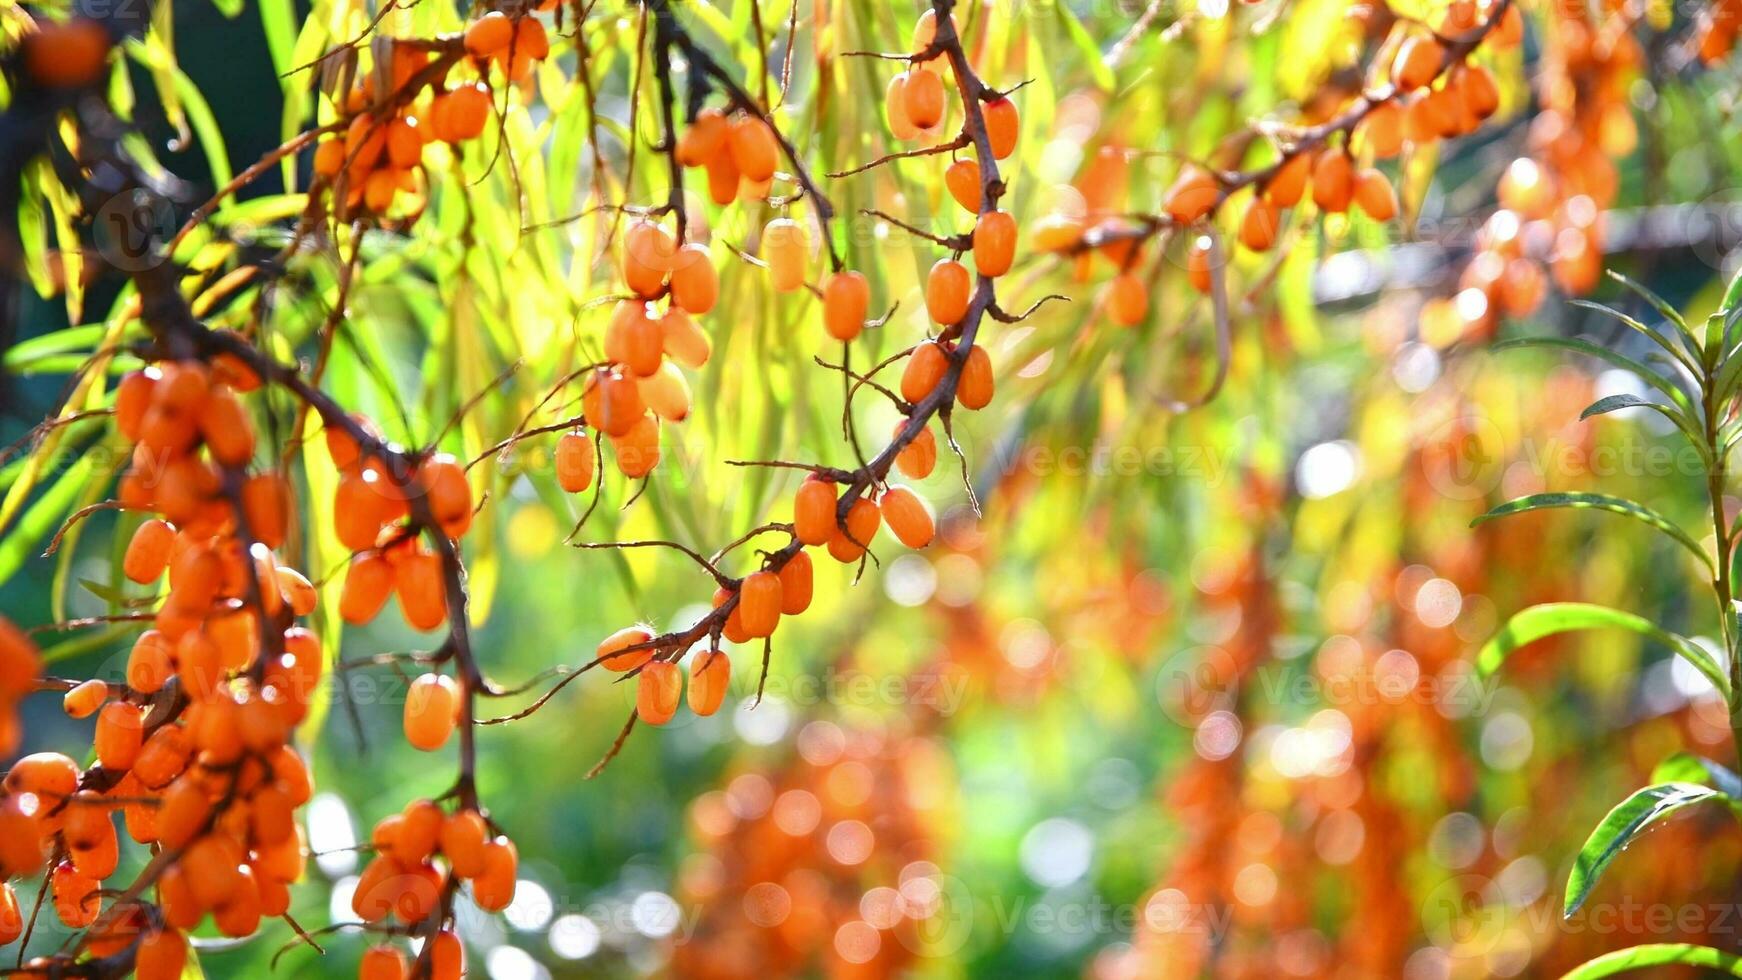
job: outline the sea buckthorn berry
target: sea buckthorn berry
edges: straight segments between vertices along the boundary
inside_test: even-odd
[[[415,629],[425,631],[436,629],[445,621],[447,613],[445,584],[440,556],[430,552],[420,551],[408,555],[395,570],[395,587],[406,622]]]
[[[1398,89],[1405,92],[1415,91],[1431,83],[1440,70],[1445,54],[1443,47],[1434,38],[1417,35],[1407,38],[1399,49],[1392,65],[1392,80]]]
[[[991,402],[995,391],[995,378],[989,355],[983,346],[974,346],[967,351],[959,377],[956,392],[956,399],[961,406],[970,410],[979,410]]]
[[[283,544],[288,534],[291,505],[291,489],[283,475],[275,472],[263,472],[248,477],[243,483],[240,493],[243,513],[249,533],[256,540],[275,550]]]
[[[705,365],[711,354],[711,343],[689,315],[679,308],[669,308],[660,321],[664,354],[693,369]]]
[[[912,479],[921,480],[929,476],[935,467],[938,453],[935,437],[928,427],[922,427],[916,434],[897,454],[896,467],[905,475]],[[896,423],[895,430],[897,434],[909,423],[905,420]]]
[[[155,629],[149,629],[138,637],[130,651],[126,671],[126,684],[135,691],[144,694],[152,694],[161,689],[173,672],[170,643],[163,633]]]
[[[1147,285],[1137,273],[1128,271],[1115,276],[1106,287],[1106,304],[1109,318],[1116,324],[1129,327],[1142,323],[1148,314],[1149,294]]]
[[[340,598],[339,611],[343,621],[359,626],[374,619],[386,602],[394,587],[395,572],[388,560],[379,553],[365,552],[353,556],[348,567]]]
[[[153,391],[158,373],[154,368],[130,372],[117,384],[114,408],[117,428],[128,441],[138,441],[146,413],[153,403]]]
[[[778,164],[780,147],[770,127],[757,116],[740,113],[731,123],[727,144],[730,157],[737,171],[750,182],[762,182],[771,178]]]
[[[1208,293],[1212,287],[1211,263],[1212,259],[1209,239],[1205,236],[1201,236],[1189,246],[1187,260],[1188,280],[1195,289],[1201,293]],[[1143,310],[1139,315],[1140,320],[1147,312],[1147,290],[1142,294]]]
[[[938,25],[935,10],[927,7],[916,20],[912,37],[912,52],[917,55],[930,49],[936,39]],[[941,70],[941,65],[935,64],[943,60],[941,53],[926,63],[936,70]],[[955,29],[955,19],[953,13],[949,16],[953,33]]]
[[[768,223],[762,237],[762,256],[767,264],[771,283],[777,291],[790,292],[802,288],[805,281],[805,268],[808,256],[808,236],[804,226],[790,219],[778,218]]]
[[[814,566],[808,553],[800,550],[782,566],[778,574],[781,588],[781,614],[786,615],[798,615],[807,610],[811,602],[814,588]]]
[[[762,638],[771,635],[778,626],[782,605],[780,576],[775,572],[762,570],[745,577],[741,585],[738,608],[744,627],[753,638]]]
[[[440,832],[440,849],[455,875],[462,878],[475,878],[485,870],[485,848],[489,838],[488,827],[483,817],[475,810],[468,809],[456,812],[445,819]]]
[[[620,371],[602,368],[592,374],[583,395],[583,412],[588,422],[608,436],[622,436],[628,434],[646,413],[646,408],[640,397],[637,385]]]
[[[1052,214],[1044,217],[1035,223],[1031,235],[1032,248],[1040,252],[1061,252],[1077,246],[1082,240],[1085,228],[1081,218],[1063,214]]]
[[[929,505],[909,488],[898,485],[891,485],[880,498],[879,504],[883,520],[893,534],[905,545],[914,549],[921,549],[929,545],[935,535],[935,523]]]
[[[287,566],[279,566],[274,570],[277,586],[296,616],[306,616],[313,612],[318,602],[318,594],[313,584],[300,572]]]
[[[652,661],[643,666],[637,680],[637,713],[641,720],[653,725],[663,725],[672,719],[681,700],[682,690],[682,673],[676,664],[666,661]]]
[[[426,497],[431,514],[446,535],[451,538],[458,538],[468,530],[473,516],[472,492],[464,469],[452,455],[443,453],[429,458],[418,469],[418,481]]]
[[[853,340],[862,331],[869,310],[870,290],[868,281],[863,274],[849,269],[831,274],[823,286],[823,307],[825,328],[831,337],[844,342]]]
[[[731,204],[737,197],[742,180],[736,163],[730,154],[724,152],[705,162],[710,199],[716,204],[722,206]]]
[[[517,879],[518,855],[513,843],[505,838],[499,838],[484,845],[484,870],[473,879],[473,897],[476,904],[487,911],[498,912],[506,908],[513,899]]]
[[[687,167],[703,166],[725,150],[729,126],[724,114],[718,107],[701,110],[680,136],[676,148],[676,154],[680,163]]]
[[[888,123],[892,136],[899,141],[910,141],[920,136],[920,129],[909,119],[905,99],[905,92],[908,80],[913,73],[901,72],[892,76],[885,89],[885,101]]]
[[[1522,15],[1517,4],[1513,2],[1506,10],[1490,35],[1490,40],[1499,47],[1512,47],[1518,45],[1524,38],[1524,25]],[[1492,17],[1492,9],[1499,0],[1486,0],[1478,4],[1479,16],[1485,21]]]
[[[100,910],[100,899],[99,882],[79,873],[71,861],[63,861],[54,868],[50,882],[55,911],[63,924],[70,928],[81,929],[88,927],[96,920]]]
[[[1192,223],[1208,215],[1220,199],[1221,186],[1215,177],[1195,166],[1188,166],[1180,174],[1165,196],[1165,208],[1176,223],[1183,225]]]
[[[0,884],[0,945],[7,945],[17,940],[22,934],[25,925],[13,886],[9,883]],[[148,976],[145,980],[154,980]],[[141,971],[140,976],[147,976]]]
[[[719,289],[718,277],[707,248],[699,244],[691,243],[681,246],[674,260],[670,281],[670,295],[673,303],[690,314],[700,316],[710,311],[717,301]]]
[[[978,213],[980,207],[982,192],[980,168],[976,160],[963,158],[954,162],[946,169],[944,174],[946,187],[954,200],[963,208],[971,213]]]
[[[1000,96],[983,105],[983,117],[986,131],[995,159],[1002,160],[1007,158],[1015,151],[1020,131],[1020,120],[1018,110],[1009,98]]]
[[[722,628],[722,635],[729,641],[735,643],[747,643],[753,638],[743,623],[741,603],[734,603]],[[723,606],[738,593],[730,589],[721,587],[716,589],[712,599],[713,608],[718,609]]]
[[[467,26],[464,35],[464,44],[468,53],[479,58],[491,57],[509,46],[515,38],[515,25],[502,11],[490,11]]]
[[[625,283],[634,292],[644,297],[653,298],[663,291],[666,278],[673,268],[677,247],[670,233],[659,223],[642,217],[631,223],[624,236],[622,268]]]
[[[940,344],[928,341],[917,345],[910,356],[900,381],[900,391],[903,399],[911,403],[918,403],[930,394],[944,378],[949,366],[949,358]]]
[[[147,739],[134,763],[132,773],[147,789],[157,790],[167,785],[186,768],[193,751],[193,746],[184,728],[176,725],[168,725],[159,728]]]
[[[77,789],[80,768],[70,757],[58,752],[39,752],[22,757],[14,763],[4,779],[4,788],[12,794],[31,793],[53,805],[71,796]]]
[[[1388,159],[1396,156],[1401,152],[1405,133],[1405,112],[1396,102],[1388,100],[1377,105],[1362,121],[1355,130],[1356,137],[1372,150],[1374,156],[1379,159]]]
[[[1267,251],[1275,242],[1281,220],[1276,205],[1262,196],[1256,196],[1249,204],[1243,216],[1239,232],[1239,239],[1244,246],[1254,251]]]
[[[69,717],[80,719],[92,716],[108,698],[108,685],[100,679],[90,679],[79,684],[67,692],[63,699],[63,709]]]
[[[94,741],[98,761],[106,770],[123,771],[131,768],[140,752],[143,740],[143,716],[138,706],[118,701],[106,705],[99,714]]]
[[[951,326],[961,321],[967,314],[972,286],[971,276],[963,264],[950,258],[936,262],[930,271],[926,285],[925,300],[928,312],[934,322]]]
[[[409,743],[423,751],[432,751],[444,745],[454,729],[460,702],[459,686],[448,676],[435,673],[426,673],[413,681],[408,688],[404,709],[404,731]]]
[[[929,130],[942,120],[947,104],[947,94],[942,78],[936,73],[925,71],[913,71],[906,73],[907,77],[902,89],[902,102],[905,113],[911,124],[921,130]]]
[[[465,972],[465,957],[463,944],[455,932],[445,929],[438,932],[433,939],[430,957],[430,980],[460,980]]]
[[[705,717],[716,713],[723,702],[730,681],[730,664],[726,654],[715,649],[700,653],[692,663],[687,692],[688,703],[692,712],[699,716]]]
[[[861,554],[875,536],[881,524],[881,514],[876,504],[865,497],[860,497],[854,501],[848,511],[845,527],[837,529],[835,539],[844,540],[847,544],[859,549]]]
[[[75,17],[63,22],[37,21],[35,31],[25,35],[22,43],[24,68],[27,75],[39,85],[54,88],[73,88],[93,84],[103,71],[110,45],[108,33],[98,21],[82,17]]]
[[[1397,214],[1398,204],[1395,192],[1389,179],[1376,168],[1365,168],[1355,178],[1354,200],[1373,220],[1382,222],[1391,220]]]
[[[619,471],[628,479],[639,479],[645,477],[656,467],[660,457],[660,430],[658,420],[645,414],[636,420],[627,433],[610,437]]]
[[[415,167],[421,162],[424,143],[423,136],[418,132],[415,117],[401,117],[391,121],[387,127],[387,155],[391,166],[403,169]]]
[[[1293,207],[1303,196],[1307,182],[1312,172],[1313,158],[1311,153],[1297,152],[1283,162],[1262,189],[1262,196],[1277,208]]]
[[[825,544],[836,531],[837,492],[834,483],[812,475],[801,484],[795,496],[793,525],[794,535],[802,544],[815,546]]]
[[[186,941],[178,929],[151,929],[140,939],[136,955],[137,980],[179,980],[185,968],[188,952]]]
[[[476,138],[481,135],[488,120],[491,108],[490,90],[478,81],[459,85],[436,96],[432,102],[432,136],[445,142],[456,143]]]
[[[1313,180],[1313,200],[1320,209],[1328,213],[1340,213],[1347,210],[1353,191],[1353,168],[1347,152],[1331,151],[1320,156],[1314,169]]]
[[[637,380],[638,390],[645,405],[659,418],[675,422],[687,419],[691,406],[691,392],[687,381],[682,373],[674,364],[666,362],[654,375]]]
[[[1464,64],[1459,67],[1454,76],[1466,107],[1477,120],[1486,120],[1498,110],[1500,101],[1499,91],[1492,73],[1482,65]]]
[[[650,648],[644,647],[626,652],[622,651],[648,643],[652,638],[652,632],[638,625],[621,629],[609,636],[598,645],[595,657],[606,669],[617,672],[626,672],[641,666],[650,660],[654,651]]]
[[[566,492],[579,493],[591,486],[595,473],[596,451],[591,438],[583,431],[577,430],[563,434],[559,439],[555,453],[555,467],[559,484]]]
[[[1017,234],[1017,229],[1014,217],[1001,209],[980,214],[973,233],[973,252],[977,271],[981,276],[995,277],[1004,275],[1013,263]]]
[[[359,980],[404,980],[410,975],[408,962],[403,952],[394,947],[383,945],[376,945],[365,952],[359,967]],[[501,16],[494,12],[491,16]]]

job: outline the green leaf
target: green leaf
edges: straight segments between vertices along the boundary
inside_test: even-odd
[[[1606,271],[1609,277],[1642,298],[1650,305],[1668,322],[1676,327],[1680,336],[1692,347],[1697,347],[1697,338],[1689,327],[1685,318],[1666,300],[1654,291],[1620,272],[1611,269]]]
[[[1113,71],[1109,68],[1093,36],[1065,3],[1058,3],[1053,6],[1065,33],[1082,55],[1095,85],[1103,92],[1112,93],[1116,83]]]
[[[1612,860],[1651,824],[1688,805],[1726,796],[1713,787],[1683,782],[1669,782],[1646,787],[1635,792],[1609,812],[1583,845],[1568,880],[1563,913],[1569,917],[1584,904],[1597,881]]]
[[[1709,451],[1705,445],[1704,435],[1699,431],[1695,422],[1671,406],[1641,398],[1635,395],[1623,393],[1604,397],[1593,403],[1580,413],[1581,421],[1600,415],[1631,408],[1648,409],[1659,413],[1676,425],[1677,429],[1689,438],[1695,448],[1703,456],[1709,456]]]
[[[1653,783],[1681,782],[1708,785],[1712,786],[1727,796],[1742,801],[1742,777],[1716,761],[1684,751],[1678,751],[1665,758],[1654,768],[1651,778]]]
[[[1686,393],[1670,381],[1640,362],[1612,350],[1578,338],[1556,337],[1526,337],[1507,340],[1493,345],[1491,350],[1498,352],[1512,349],[1538,347],[1565,350],[1586,354],[1606,361],[1615,366],[1634,373],[1647,383],[1665,394],[1684,410],[1691,411],[1691,404]]]
[[[1567,602],[1542,604],[1530,607],[1515,614],[1481,650],[1477,658],[1478,671],[1485,676],[1497,670],[1512,652],[1538,639],[1566,632],[1606,628],[1625,629],[1661,642],[1688,661],[1728,698],[1729,690],[1728,680],[1708,652],[1688,639],[1663,629],[1643,617],[1601,605]]]
[[[1742,977],[1742,957],[1709,947],[1683,943],[1663,943],[1643,945],[1614,951],[1589,961],[1564,975],[1561,980],[1592,980],[1635,969],[1676,964],[1723,969],[1731,975]]]
[[[1522,497],[1501,504],[1470,522],[1473,527],[1498,518],[1530,511],[1555,508],[1586,509],[1598,509],[1627,516],[1661,531],[1683,545],[1710,570],[1714,568],[1712,560],[1695,540],[1679,527],[1655,511],[1639,503],[1611,495],[1585,492],[1546,492]]]
[[[1665,351],[1691,371],[1698,373],[1698,365],[1681,349],[1660,332],[1626,313],[1603,304],[1580,299],[1569,300],[1570,305],[1598,312],[1611,317],[1649,338]]]

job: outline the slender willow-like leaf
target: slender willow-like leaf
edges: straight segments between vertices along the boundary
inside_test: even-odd
[[[1700,559],[1709,571],[1714,569],[1712,560],[1698,542],[1676,525],[1652,509],[1636,502],[1611,495],[1587,492],[1547,492],[1521,497],[1501,504],[1470,522],[1473,527],[1498,518],[1531,511],[1557,508],[1602,510],[1623,515],[1645,524],[1671,537]]]
[[[1700,671],[1728,699],[1729,682],[1708,652],[1688,639],[1663,629],[1643,617],[1601,605],[1568,602],[1543,604],[1530,607],[1514,615],[1478,653],[1477,666],[1480,674],[1487,675],[1498,669],[1512,652],[1536,640],[1560,633],[1603,628],[1625,629],[1661,642]]]
[[[1697,353],[1698,339],[1689,326],[1686,320],[1677,309],[1655,291],[1620,272],[1611,269],[1605,271],[1609,277],[1642,298],[1658,312],[1668,322],[1675,326],[1680,336],[1687,342],[1690,353]]]
[[[1605,396],[1593,403],[1580,413],[1581,422],[1592,417],[1630,408],[1648,409],[1659,413],[1676,425],[1677,429],[1689,439],[1704,458],[1709,458],[1710,453],[1705,443],[1704,435],[1699,430],[1697,423],[1672,406],[1648,400],[1628,393]]]
[[[1561,980],[1595,980],[1631,970],[1676,964],[1720,969],[1734,976],[1742,977],[1742,957],[1714,948],[1682,943],[1644,944],[1598,956],[1564,975]]]
[[[1565,895],[1564,914],[1570,916],[1581,908],[1603,872],[1618,854],[1627,847],[1651,824],[1690,804],[1725,798],[1725,794],[1710,786],[1681,782],[1669,782],[1641,788],[1612,809],[1593,831],[1581,849],[1569,878]]]
[[[1673,343],[1661,332],[1624,312],[1603,304],[1584,300],[1575,299],[1569,301],[1570,305],[1600,313],[1611,317],[1650,339],[1696,376],[1700,373],[1699,365],[1679,346]]]
[[[1734,800],[1742,802],[1742,777],[1725,766],[1713,760],[1684,751],[1677,751],[1664,759],[1652,770],[1651,781],[1655,784],[1660,783],[1679,782],[1710,785]]]

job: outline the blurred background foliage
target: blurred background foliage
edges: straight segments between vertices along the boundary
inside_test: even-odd
[[[478,970],[499,980],[552,976],[1551,976],[1597,952],[1653,937],[1735,946],[1738,839],[1720,813],[1690,813],[1620,860],[1596,898],[1617,920],[1560,921],[1559,892],[1583,832],[1670,749],[1732,756],[1724,711],[1701,680],[1631,635],[1582,634],[1533,646],[1496,679],[1476,679],[1469,658],[1502,618],[1535,600],[1605,601],[1705,637],[1690,566],[1640,529],[1586,513],[1539,514],[1472,531],[1468,522],[1497,500],[1542,489],[1595,488],[1631,496],[1698,527],[1698,479],[1652,415],[1577,419],[1596,396],[1644,389],[1631,375],[1533,353],[1486,354],[1489,335],[1564,333],[1631,342],[1555,291],[1527,317],[1433,319],[1459,283],[1504,172],[1529,147],[1558,21],[1527,2],[1528,43],[1491,59],[1505,98],[1496,123],[1401,167],[1410,226],[1341,218],[1302,222],[1285,250],[1233,259],[1234,327],[1228,383],[1207,406],[1176,414],[1162,405],[1205,387],[1216,357],[1209,308],[1163,254],[1148,323],[1125,331],[1101,316],[1095,286],[1055,258],[1031,257],[1007,281],[1012,310],[1055,291],[1072,298],[989,335],[1001,389],[992,409],[956,422],[966,468],[947,457],[921,488],[945,516],[939,544],[920,554],[887,553],[862,581],[820,564],[816,610],[781,633],[763,700],[744,666],[720,715],[638,732],[597,780],[583,779],[616,735],[632,695],[604,677],[583,679],[528,719],[481,732],[480,793],[520,845],[526,882],[507,916],[461,919]],[[504,128],[432,172],[429,208],[409,235],[369,234],[324,386],[400,439],[475,456],[515,426],[551,381],[599,350],[612,265],[596,258],[613,218],[590,201],[661,201],[666,176],[652,152],[651,74],[637,64],[638,12],[601,2],[584,23],[595,120],[572,51],[539,69],[535,99],[510,102]],[[1160,5],[1039,1],[972,5],[966,18],[982,72],[993,85],[1028,80],[1009,205],[1024,223],[1085,200],[1109,211],[1154,212],[1181,153],[1206,156],[1254,117],[1309,117],[1361,49],[1344,0]],[[774,295],[747,261],[770,205],[702,207],[723,283],[711,362],[694,377],[696,413],[665,432],[666,462],[641,497],[613,472],[583,539],[669,537],[708,550],[786,509],[789,475],[724,460],[788,458],[847,465],[838,377],[811,362],[825,350],[810,297]],[[528,443],[481,466],[489,502],[468,545],[486,669],[508,685],[587,658],[600,636],[639,618],[665,628],[698,615],[710,585],[678,556],[574,550],[564,540],[587,503],[557,490],[542,446]],[[296,68],[365,27],[374,12],[348,0],[160,4],[173,26],[131,46],[115,88],[132,90],[138,140],[205,193],[330,109]],[[1620,89],[1636,138],[1619,153],[1606,260],[1703,317],[1737,238],[1727,206],[1738,168],[1735,65],[1678,61],[1690,18],[1654,8],[1627,21],[1646,56]],[[759,44],[748,0],[696,1],[681,13],[712,50],[786,88],[776,116],[819,172],[847,169],[894,148],[880,117],[886,65],[841,52],[902,49],[915,4],[823,0],[763,3]],[[125,591],[112,562],[131,524],[100,513],[39,558],[66,513],[104,496],[115,448],[99,423],[69,426],[41,472],[13,458],[0,465],[0,607],[24,624],[105,613]],[[351,672],[305,740],[322,793],[306,813],[319,866],[293,907],[309,928],[346,916],[355,835],[411,797],[445,790],[450,766],[410,751],[398,736],[401,677],[378,668]],[[953,223],[939,158],[923,158],[826,184],[843,216],[838,241],[893,318],[860,355],[878,359],[923,335],[920,281],[936,247],[857,213],[876,206],[926,228]],[[133,329],[112,319],[128,295],[107,281],[29,303],[7,362],[5,440],[61,407],[68,372]],[[207,279],[278,248],[301,205],[309,161],[291,158],[221,210],[177,254]],[[278,353],[310,356],[356,241],[343,236],[297,264],[268,321]],[[232,976],[291,975],[336,975],[362,951],[356,936],[327,936],[322,959],[277,925],[250,943],[201,953],[207,975]],[[55,673],[118,672],[130,631],[104,627],[54,636]],[[420,645],[392,616],[366,629],[320,630],[342,659]],[[384,33],[419,37],[463,26],[453,4],[421,3],[385,13]],[[331,464],[303,455],[309,527],[330,526]],[[27,715],[32,745],[58,745],[86,734],[45,699]],[[51,212],[34,266],[52,286],[78,283]],[[337,567],[336,542],[301,538],[311,578]],[[250,288],[211,305],[213,323],[233,325],[252,312]],[[1622,905],[1702,910],[1700,922],[1664,927]],[[861,428],[875,440],[896,418],[882,405],[861,408]],[[518,362],[499,391],[444,428],[459,406]]]

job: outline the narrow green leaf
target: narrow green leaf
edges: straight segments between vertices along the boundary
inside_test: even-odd
[[[1678,751],[1665,758],[1654,768],[1651,778],[1653,783],[1679,782],[1710,785],[1729,797],[1742,801],[1742,777],[1716,761],[1684,751]]]
[[[1728,680],[1707,651],[1690,640],[1661,628],[1643,617],[1601,605],[1568,602],[1541,604],[1527,608],[1514,615],[1482,649],[1477,656],[1478,671],[1485,676],[1497,670],[1512,652],[1536,640],[1560,633],[1605,628],[1625,629],[1663,643],[1692,664],[1727,698],[1729,694]]]
[[[1731,975],[1742,977],[1742,957],[1713,948],[1683,943],[1663,943],[1637,946],[1607,953],[1585,963],[1564,975],[1561,980],[1595,980],[1631,970],[1676,964],[1723,969]]]
[[[1698,429],[1696,423],[1671,406],[1641,398],[1635,395],[1623,393],[1604,397],[1593,403],[1580,413],[1580,421],[1586,420],[1592,417],[1630,408],[1640,408],[1657,412],[1672,422],[1692,443],[1695,449],[1703,456],[1710,456],[1703,435]]]
[[[1066,35],[1078,49],[1084,60],[1094,84],[1103,92],[1112,93],[1116,83],[1114,74],[1107,64],[1093,36],[1065,3],[1058,3],[1053,6]]]
[[[1681,408],[1691,411],[1691,404],[1686,393],[1669,380],[1638,361],[1591,342],[1576,338],[1558,337],[1524,337],[1503,341],[1492,346],[1491,350],[1498,352],[1511,349],[1536,347],[1566,350],[1596,357],[1637,375],[1643,380],[1669,397]]]
[[[1583,845],[1568,880],[1563,913],[1570,916],[1584,904],[1600,876],[1614,858],[1651,824],[1688,805],[1708,800],[1725,798],[1725,794],[1709,786],[1680,782],[1671,782],[1649,786],[1635,792],[1609,812]]]
[[[1676,327],[1680,335],[1691,345],[1697,343],[1697,338],[1692,332],[1685,319],[1676,308],[1656,292],[1620,272],[1611,269],[1606,271],[1608,276],[1643,299],[1650,305],[1668,322]]]
[[[1501,504],[1470,522],[1473,527],[1498,518],[1524,512],[1555,508],[1582,509],[1598,509],[1627,516],[1661,531],[1681,544],[1702,561],[1709,571],[1713,568],[1712,559],[1696,541],[1679,527],[1655,511],[1639,503],[1607,494],[1583,492],[1547,492],[1521,497]]]
[[[1649,338],[1677,361],[1697,373],[1697,364],[1681,349],[1656,329],[1621,311],[1603,304],[1580,299],[1569,300],[1571,305],[1607,315]]]

